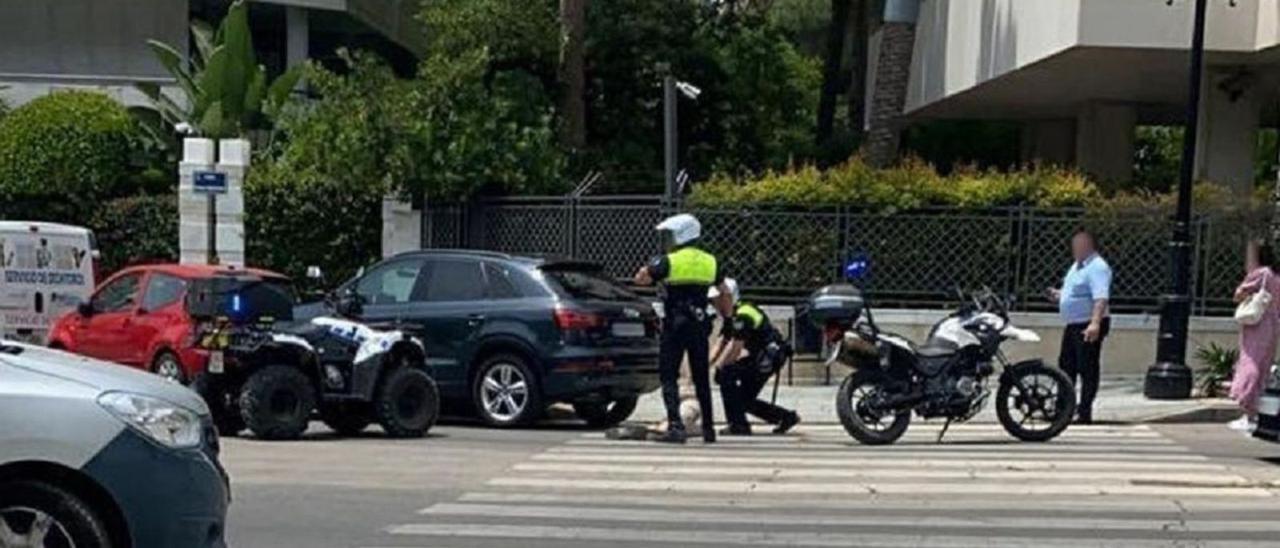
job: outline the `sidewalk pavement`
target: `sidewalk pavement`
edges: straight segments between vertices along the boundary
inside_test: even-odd
[[[1094,420],[1100,422],[1139,423],[1146,422],[1224,422],[1238,416],[1235,405],[1228,399],[1147,400],[1142,394],[1143,378],[1114,378],[1103,380],[1094,408]],[[835,410],[835,393],[842,378],[835,378],[832,386],[788,386],[784,383],[779,387],[777,402],[783,407],[797,411],[806,424],[838,424],[839,420]],[[630,421],[643,422],[658,422],[666,417],[659,390],[642,397]],[[996,423],[994,387],[993,381],[993,394],[982,411],[969,422]],[[724,417],[718,388],[713,384],[716,423],[723,423]],[[773,386],[771,382],[760,394],[768,402]]]

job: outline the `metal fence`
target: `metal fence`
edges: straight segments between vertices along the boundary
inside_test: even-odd
[[[884,214],[845,208],[717,210],[679,207],[652,196],[629,197],[513,198],[458,204],[433,204],[424,216],[423,241],[427,247],[484,249],[519,254],[554,254],[602,264],[611,276],[628,278],[646,258],[660,251],[660,241],[653,227],[663,218],[680,210],[698,215],[704,226],[704,247],[717,254],[746,291],[764,299],[792,300],[820,285],[837,281],[845,260],[856,252],[869,253],[874,263],[869,283],[880,305],[933,306],[954,301],[954,288],[987,286],[1019,296],[1026,309],[1046,308],[1050,305],[1038,297],[1046,287],[1057,285],[1070,262],[1068,240],[1077,227],[1087,226],[1096,234],[1115,273],[1112,302],[1119,311],[1153,310],[1170,277],[1166,243],[1172,228],[1166,217],[1152,212],[1099,216],[1072,209],[1013,208],[990,210],[930,209]],[[1241,275],[1246,235],[1255,232],[1256,222],[1246,216],[1197,218],[1193,227],[1195,312],[1212,314],[1230,311],[1230,296]]]

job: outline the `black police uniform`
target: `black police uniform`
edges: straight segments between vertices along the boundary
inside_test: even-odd
[[[647,265],[651,277],[663,285],[664,317],[660,352],[660,377],[664,402],[667,413],[670,442],[683,440],[685,428],[681,417],[678,382],[680,366],[687,353],[691,375],[701,410],[701,418],[704,440],[714,442],[715,436],[709,372],[709,341],[711,322],[707,310],[709,303],[708,290],[724,281],[724,274],[714,256],[692,245],[678,247],[668,254],[656,257]]]
[[[785,422],[792,422],[797,418],[793,412],[759,399],[758,395],[770,378],[784,365],[790,351],[789,346],[773,326],[763,311],[750,303],[739,303],[733,317],[725,321],[721,334],[723,338],[741,340],[749,355],[722,367],[717,374],[728,424],[732,432],[748,433],[750,428],[745,414],[749,413],[771,424],[779,425]]]

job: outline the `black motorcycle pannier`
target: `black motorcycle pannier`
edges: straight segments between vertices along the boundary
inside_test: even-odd
[[[811,294],[806,302],[804,314],[812,323],[818,326],[823,326],[829,321],[853,322],[859,319],[863,310],[865,303],[861,290],[849,284],[835,284],[822,287]]]

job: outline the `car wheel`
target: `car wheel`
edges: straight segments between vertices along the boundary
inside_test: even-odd
[[[108,548],[112,546],[109,533],[102,518],[84,501],[72,493],[53,485],[38,481],[21,480],[8,483],[0,482],[0,547],[26,547],[65,546],[75,548]]]
[[[371,406],[366,403],[352,402],[348,403],[331,403],[321,404],[319,410],[322,422],[341,436],[354,436],[365,430],[373,422],[373,412]]]
[[[389,436],[398,438],[421,437],[433,426],[439,416],[440,406],[440,396],[438,388],[433,379],[420,369],[409,367],[399,367],[388,372],[382,380],[375,396],[374,407],[380,425]]]
[[[488,424],[499,427],[510,427],[528,424],[538,419],[543,410],[540,389],[537,379],[522,357],[509,354],[502,354],[487,359],[478,370],[473,387],[473,401],[480,417]]]
[[[603,428],[615,426],[629,418],[636,408],[638,403],[638,396],[631,395],[610,401],[582,401],[574,402],[573,407],[576,415],[593,428]]]
[[[177,355],[168,351],[161,351],[153,360],[151,366],[151,372],[173,382],[180,384],[185,384],[186,378],[180,361]]]
[[[263,368],[249,377],[242,388],[239,399],[241,415],[248,428],[259,438],[273,440],[298,438],[306,430],[312,411],[315,407],[315,392],[310,380],[294,367],[277,365]]]
[[[200,373],[194,377],[188,387],[199,395],[206,403],[210,409],[213,422],[220,436],[228,437],[235,436],[246,427],[240,412],[236,399],[230,396],[220,380],[207,373]]]

